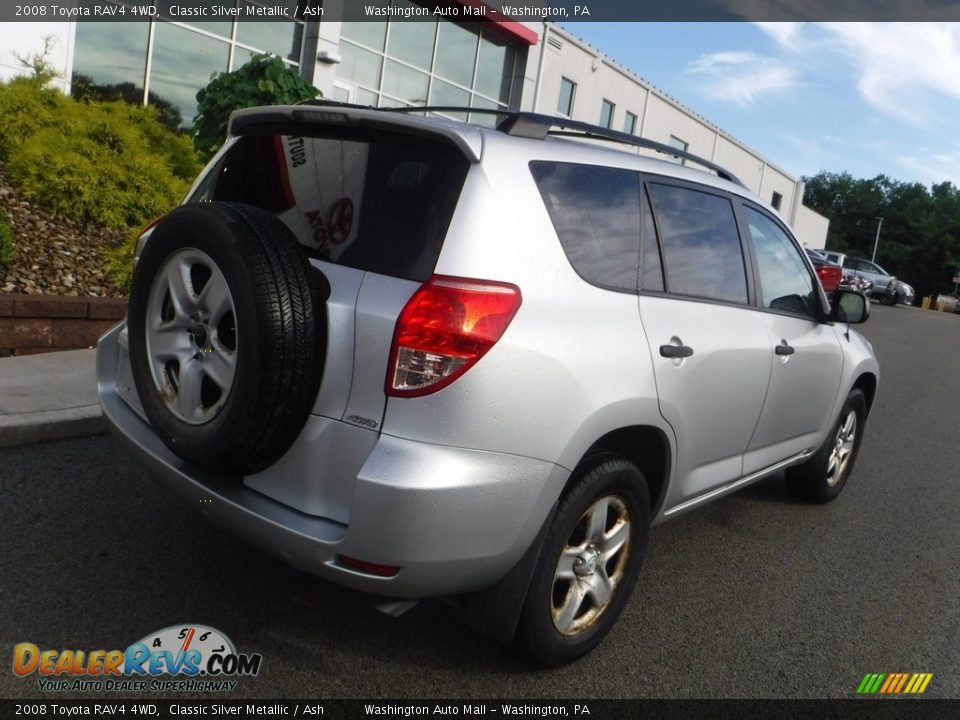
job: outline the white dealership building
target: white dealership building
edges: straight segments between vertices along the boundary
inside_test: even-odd
[[[575,33],[548,22],[487,21],[482,23],[418,14],[424,5],[403,0],[378,0],[383,13],[363,22],[335,22],[334,2],[325,0],[323,20],[314,15],[288,21],[255,22],[224,18],[194,21],[190,16],[145,22],[60,21],[0,23],[0,80],[25,71],[19,60],[42,52],[46,38],[52,38],[49,57],[61,77],[60,84],[67,93],[76,81],[95,87],[119,87],[129,101],[162,103],[173,111],[171,123],[188,128],[196,109],[195,93],[217,72],[237,68],[258,52],[278,53],[329,98],[374,105],[441,105],[535,111],[598,124],[684,149],[726,167],[762,199],[777,208],[806,246],[824,247],[829,220],[802,205],[804,183],[739,140],[576,37]],[[296,0],[262,3],[249,0],[223,0],[217,5],[232,5],[242,12],[281,5],[297,8]],[[454,4],[475,9],[483,0],[457,0]],[[490,123],[489,115],[470,118]],[[157,3],[162,11],[173,3]]]

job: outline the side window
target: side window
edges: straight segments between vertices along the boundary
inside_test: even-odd
[[[760,288],[764,308],[816,318],[819,301],[812,278],[798,250],[789,237],[774,220],[750,207],[743,208],[755,250],[760,280]]]
[[[728,198],[682,187],[650,183],[649,192],[659,229],[668,292],[736,303],[746,303],[748,298],[744,260],[732,204]]]
[[[598,166],[548,162],[534,162],[529,166],[567,258],[578,274],[592,284],[636,293],[640,248],[640,203],[638,174],[633,171]]]

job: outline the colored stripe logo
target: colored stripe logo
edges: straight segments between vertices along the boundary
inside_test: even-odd
[[[932,673],[867,673],[863,678],[856,691],[857,694],[923,694],[933,677]]]

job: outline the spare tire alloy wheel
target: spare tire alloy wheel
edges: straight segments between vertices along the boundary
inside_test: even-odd
[[[533,660],[544,666],[555,667],[580,657],[599,643],[614,624],[625,606],[639,572],[646,546],[650,517],[648,490],[641,472],[633,463],[611,455],[604,455],[593,459],[562,499],[547,534],[531,581],[516,640]]]
[[[311,266],[304,250],[290,230],[275,216],[257,208],[229,202],[191,203],[174,210],[154,228],[135,268],[127,321],[131,369],[143,411],[156,434],[180,459],[216,470],[251,474],[267,467],[281,457],[302,430],[318,391],[326,344],[326,302],[330,288],[322,274]]]
[[[181,421],[193,425],[205,423],[223,408],[234,382],[238,342],[234,301],[223,274],[208,255],[194,248],[186,248],[172,253],[154,277],[147,304],[146,321],[147,357],[153,379],[168,410]]]

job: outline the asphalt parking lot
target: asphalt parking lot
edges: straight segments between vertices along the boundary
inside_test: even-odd
[[[179,623],[202,623],[224,630],[243,652],[259,652],[265,657],[259,677],[242,680],[231,697],[340,698],[374,697],[567,698],[678,697],[850,698],[866,672],[930,672],[929,698],[960,696],[960,316],[877,306],[863,331],[874,343],[882,368],[881,386],[854,475],[838,502],[816,508],[790,497],[779,475],[654,530],[639,587],[618,626],[598,650],[572,667],[537,672],[459,623],[451,607],[427,601],[397,620],[378,614],[358,595],[300,573],[208,525],[199,513],[161,492],[108,436],[0,450],[0,608],[0,697],[39,697],[36,677],[20,680],[9,669],[14,644],[27,641],[49,648],[121,648],[155,630]]]

